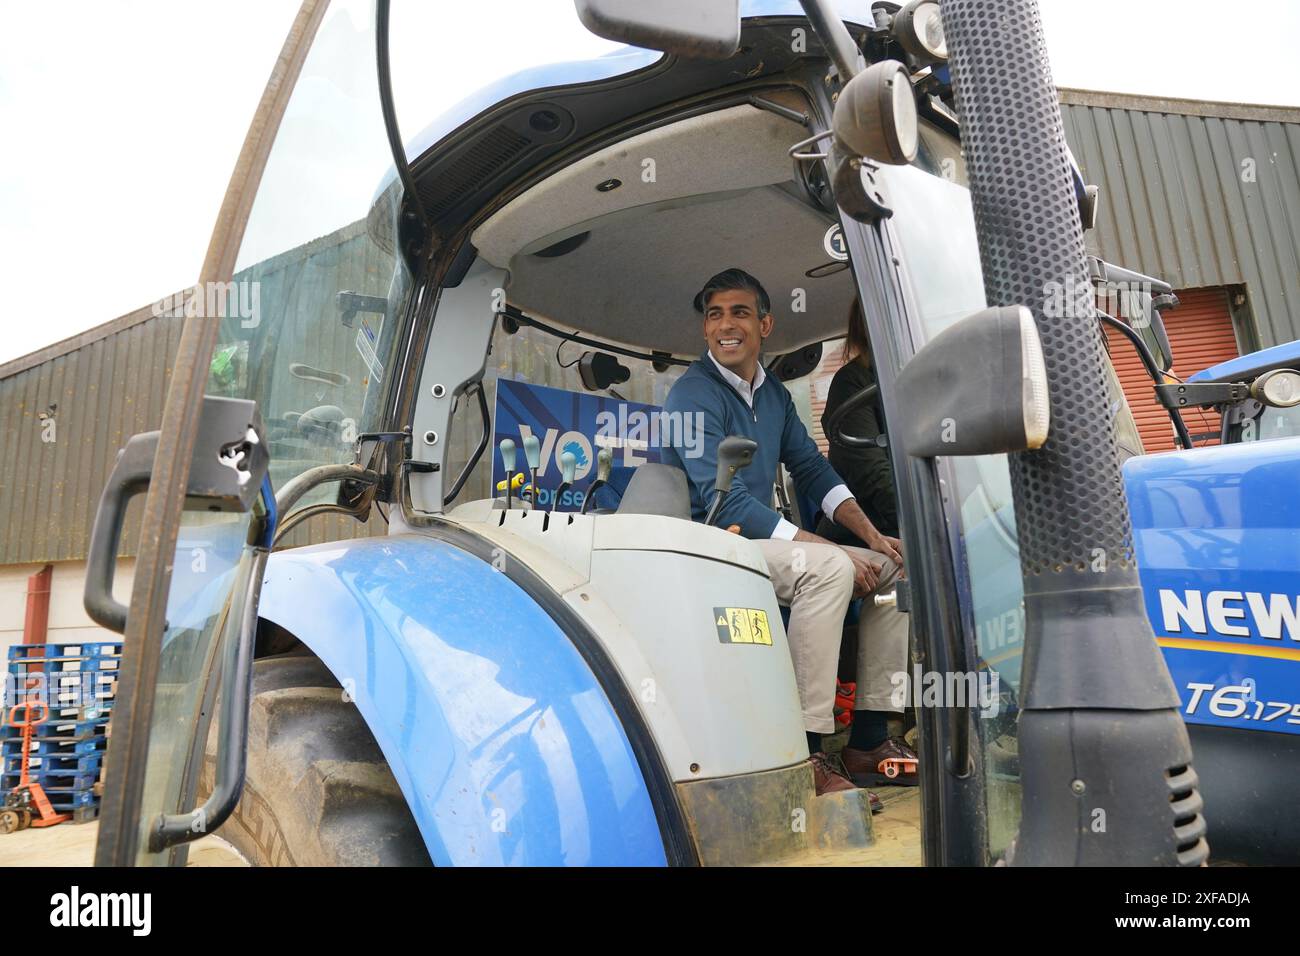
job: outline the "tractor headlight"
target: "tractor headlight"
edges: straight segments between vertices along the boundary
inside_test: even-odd
[[[905,50],[921,61],[933,63],[946,61],[948,56],[939,3],[934,0],[912,0],[902,8],[893,21],[894,33]]]
[[[872,65],[852,78],[837,98],[832,117],[832,126],[838,140],[852,154],[880,163],[903,165],[915,159],[918,146],[918,114],[915,96],[906,68],[899,61],[885,60]]]
[[[1251,386],[1251,395],[1258,401],[1267,406],[1286,408],[1300,405],[1300,372],[1289,369],[1274,369],[1259,377]]]

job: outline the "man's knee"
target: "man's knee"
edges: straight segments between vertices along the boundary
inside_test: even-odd
[[[900,566],[883,554],[866,549],[854,548],[853,550],[862,558],[869,560],[879,567],[876,590],[880,591],[892,585],[897,581],[900,571]]]
[[[805,550],[803,572],[808,584],[821,587],[843,588],[851,593],[854,585],[855,567],[847,553],[841,547],[825,544],[811,543],[803,546]]]

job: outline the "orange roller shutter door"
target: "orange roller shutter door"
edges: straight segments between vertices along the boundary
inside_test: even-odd
[[[1184,378],[1200,370],[1239,355],[1226,289],[1218,288],[1178,291],[1180,306],[1163,314],[1174,359],[1174,373]],[[1136,420],[1147,453],[1177,448],[1168,414],[1155,400],[1151,382],[1131,344],[1118,332],[1106,327],[1111,357]],[[1191,409],[1184,412],[1184,420],[1197,445],[1217,444],[1221,417],[1212,410]],[[1205,433],[1213,433],[1215,437],[1205,440],[1196,437]]]

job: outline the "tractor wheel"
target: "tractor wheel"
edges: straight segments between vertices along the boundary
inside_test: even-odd
[[[308,866],[427,865],[431,862],[418,828],[387,763],[355,704],[345,700],[342,688],[319,659],[307,653],[291,653],[255,660],[250,714],[246,779],[239,805],[217,833],[255,866]],[[215,718],[207,742],[205,765],[199,787],[201,802],[213,787],[218,724]]]

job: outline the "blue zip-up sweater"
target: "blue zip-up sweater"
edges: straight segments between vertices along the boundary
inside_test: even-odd
[[[779,462],[785,465],[800,493],[817,502],[842,481],[816,446],[797,413],[789,392],[774,375],[769,374],[753,395],[753,411],[720,374],[707,353],[689,367],[669,393],[663,409],[694,429],[698,420],[703,422],[702,456],[692,458],[690,443],[664,447],[664,461],[685,469],[690,487],[693,518],[702,521],[713,498],[717,467],[717,446],[725,436],[736,435],[754,439],[758,445],[752,464],[738,472],[716,522],[722,528],[737,524],[746,538],[769,539],[781,516],[770,505]]]

